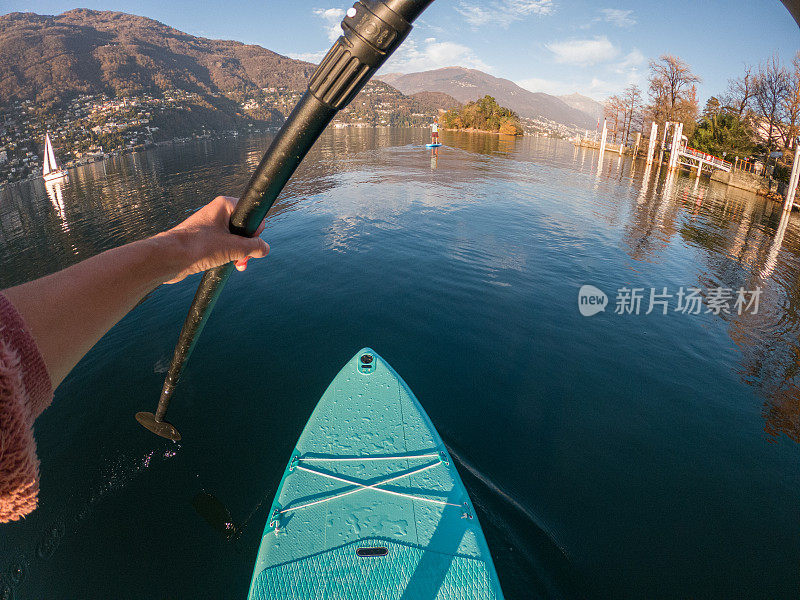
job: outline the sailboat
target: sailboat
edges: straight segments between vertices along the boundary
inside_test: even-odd
[[[57,163],[51,141],[49,137],[49,133],[46,132],[44,157],[42,174],[45,181],[50,181],[62,178],[67,176],[67,171],[60,169]]]

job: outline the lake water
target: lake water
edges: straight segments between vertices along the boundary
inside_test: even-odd
[[[800,215],[782,219],[779,205],[684,174],[672,177],[609,153],[599,166],[597,153],[554,140],[445,133],[438,156],[423,148],[423,130],[362,129],[326,131],[286,189],[266,223],[271,255],[232,276],[202,337],[169,411],[185,439],[178,446],[157,438],[137,425],[133,413],[155,408],[169,359],[199,277],[158,289],[100,341],[56,392],[54,403],[35,424],[41,468],[41,507],[24,522],[0,526],[0,598],[245,598],[268,506],[297,437],[326,385],[355,351],[369,344],[407,380],[451,449],[478,510],[507,598],[796,598],[800,589]],[[0,288],[57,270],[105,249],[162,231],[220,193],[238,195],[270,139],[253,137],[163,147],[72,170],[64,184],[27,183],[0,191]],[[218,497],[245,532],[232,544],[201,519],[191,502],[201,490]],[[756,311],[707,312],[718,288],[762,290]],[[578,310],[578,290],[588,283],[609,295],[606,311],[586,318]],[[699,288],[706,300],[697,315],[676,311],[679,289]],[[645,290],[639,314],[615,314],[621,288]],[[674,296],[648,313],[651,287]]]

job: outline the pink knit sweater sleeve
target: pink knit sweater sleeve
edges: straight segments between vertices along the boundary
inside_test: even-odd
[[[37,507],[39,484],[39,467],[32,427],[35,420],[50,403],[53,395],[50,379],[43,359],[20,314],[4,296],[0,293],[0,522],[16,521],[31,512]]]

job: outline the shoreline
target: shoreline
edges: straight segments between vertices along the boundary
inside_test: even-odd
[[[217,140],[232,138],[265,135],[277,132],[278,128],[253,131],[247,131],[231,130],[219,132],[200,134],[193,133],[186,137],[176,137],[156,142],[150,142],[130,147],[117,148],[102,155],[89,156],[65,162],[61,168],[68,170],[103,162],[127,155],[150,150],[160,147],[210,140]],[[0,190],[13,186],[42,179],[41,173],[29,175],[23,178],[12,181],[0,181]]]
[[[133,147],[118,148],[101,156],[88,157],[69,161],[63,165],[63,169],[72,169],[97,163],[101,163],[125,155],[145,151],[169,145],[181,144],[194,141],[215,140],[234,137],[269,134],[279,130],[279,128],[256,131],[244,131],[232,130],[212,133],[208,132],[199,135],[194,132],[188,136],[184,137],[178,136],[170,139],[138,145]],[[472,128],[463,129],[441,128],[440,131],[476,133],[513,137],[522,137],[526,134],[503,134],[498,131],[483,130]],[[0,190],[16,185],[41,179],[41,175],[30,175],[24,178],[13,181],[0,181]],[[382,127],[378,125],[362,125],[359,127]],[[419,127],[423,129],[428,129],[424,126]]]
[[[522,137],[525,135],[524,132],[519,134],[506,134],[496,131],[483,130],[472,128],[457,129],[451,128],[441,128],[442,131],[460,132],[473,133],[479,133],[499,135],[506,135],[512,137]]]

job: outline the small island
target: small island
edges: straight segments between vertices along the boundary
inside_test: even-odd
[[[523,135],[523,130],[518,115],[513,111],[498,104],[494,97],[487,95],[476,101],[470,102],[462,107],[448,111],[441,117],[444,128],[451,130],[462,130],[505,134],[519,136]]]

